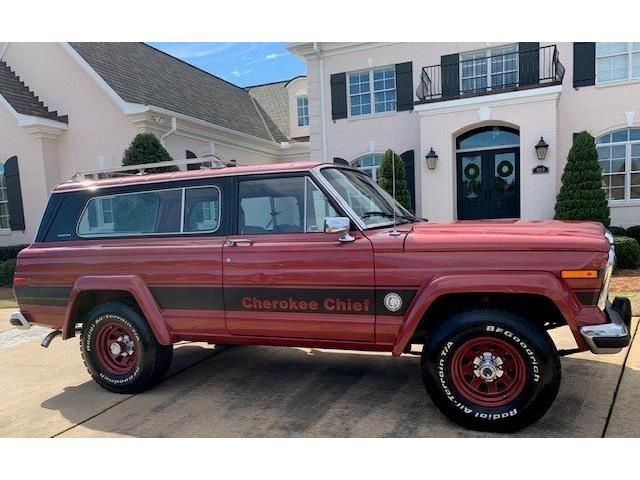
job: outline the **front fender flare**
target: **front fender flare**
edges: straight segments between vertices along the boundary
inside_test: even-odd
[[[494,293],[533,294],[548,297],[558,308],[578,341],[582,340],[578,332],[578,326],[575,319],[580,310],[581,306],[572,291],[555,275],[545,272],[496,272],[491,273],[442,275],[421,287],[408,309],[403,322],[400,327],[392,352],[395,357],[401,355],[425,313],[435,300],[443,295],[455,293]]]
[[[72,320],[75,324],[73,318],[74,306],[80,293],[87,291],[121,291],[131,293],[150,326],[158,342],[162,345],[171,345],[173,337],[163,317],[162,312],[144,281],[138,275],[123,275],[121,276],[87,276],[79,278],[74,284],[68,300],[62,331],[63,339],[69,338],[73,329]]]

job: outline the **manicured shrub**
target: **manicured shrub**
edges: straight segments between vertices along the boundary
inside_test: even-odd
[[[27,247],[27,245],[15,245],[11,246],[6,246],[0,247],[0,263],[8,260],[17,258],[18,253],[23,249]]]
[[[608,229],[614,236],[629,236],[627,235],[627,231],[624,227],[614,226],[609,226]]]
[[[633,238],[640,242],[640,225],[635,225],[637,226],[632,226],[627,229],[626,237],[627,236]]]
[[[162,145],[156,136],[150,133],[142,133],[135,136],[128,148],[125,150],[122,162],[122,166],[127,166],[168,161],[172,161],[173,159],[168,152]],[[178,171],[177,166],[170,166],[168,167],[160,167],[146,170],[151,173],[157,173]]]
[[[614,237],[616,256],[616,268],[621,269],[635,269],[640,267],[640,246],[637,240],[629,237]]]
[[[598,221],[608,226],[610,222],[610,211],[605,193],[602,187],[602,177],[595,145],[594,139],[588,132],[584,131],[577,135],[569,152],[566,165],[561,179],[562,185],[556,199],[555,212],[555,218],[562,220],[579,220]]]
[[[398,202],[408,210],[411,211],[411,195],[408,188],[405,165],[401,157],[396,154],[389,149],[385,153],[378,171],[378,183],[389,195],[393,196],[393,165],[395,162],[395,197]],[[394,159],[392,163],[392,155]]]
[[[13,282],[13,278],[16,266],[16,259],[10,259],[0,263],[0,287],[11,287]]]

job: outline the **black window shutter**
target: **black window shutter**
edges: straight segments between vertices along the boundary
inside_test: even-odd
[[[25,223],[21,190],[18,162],[17,156],[13,156],[6,161],[4,165],[4,174],[7,194],[10,229],[16,231],[21,231],[25,230]]]
[[[349,163],[344,159],[338,157],[334,157],[333,160],[334,163],[344,165],[349,165]]]
[[[411,196],[411,201],[412,211],[415,212],[416,199],[415,196],[415,180],[414,159],[415,155],[414,150],[410,150],[401,154],[402,159],[405,167],[408,188]]]
[[[330,78],[331,88],[332,119],[335,120],[345,118],[347,117],[347,98],[346,77],[346,73],[339,73],[337,74],[332,74]]]
[[[460,93],[459,68],[459,54],[455,54],[445,55],[441,56],[441,60],[442,94],[443,98],[457,97]]]
[[[579,87],[593,85],[595,84],[595,49],[596,45],[595,42],[574,42],[573,47],[573,87]]]
[[[539,42],[521,42],[518,44],[519,66],[519,83],[521,86],[526,85],[533,85],[539,83]]]
[[[413,83],[412,62],[406,62],[395,65],[396,85],[397,107],[397,111],[413,110]]]

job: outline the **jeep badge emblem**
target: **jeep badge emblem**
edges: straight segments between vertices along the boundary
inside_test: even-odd
[[[384,304],[387,309],[392,312],[398,311],[402,306],[402,298],[396,293],[388,293],[384,298]]]

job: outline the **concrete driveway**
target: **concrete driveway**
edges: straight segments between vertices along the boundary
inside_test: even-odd
[[[91,381],[82,363],[77,339],[66,341],[55,339],[48,350],[41,348],[39,342],[46,332],[3,329],[0,338],[0,437],[92,437],[115,436],[158,437],[475,437],[488,435],[461,429],[442,416],[427,396],[420,377],[418,357],[313,349],[248,346],[225,348],[196,343],[177,344],[172,369],[167,378],[153,390],[137,395],[118,395],[104,391]],[[613,355],[599,356],[583,353],[564,357],[562,386],[555,404],[542,420],[517,436],[556,437],[640,436],[640,340],[636,339],[630,350]],[[560,348],[570,348],[574,343],[566,328],[552,332]],[[0,310],[0,325],[5,326],[9,312]],[[634,319],[634,336],[639,321]]]

